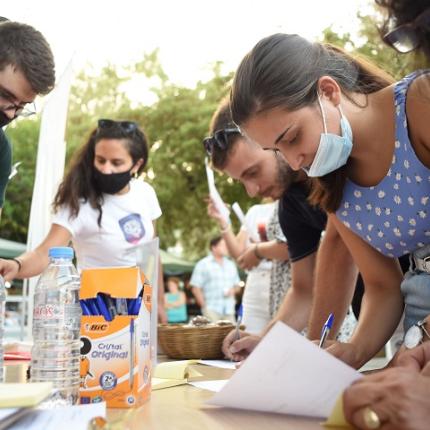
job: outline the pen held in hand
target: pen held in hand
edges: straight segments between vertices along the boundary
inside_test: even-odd
[[[240,339],[240,326],[242,321],[243,309],[241,304],[238,310],[236,326],[235,328],[234,341],[236,341]]]
[[[322,328],[320,341],[319,343],[319,347],[322,348],[326,339],[327,338],[332,327],[334,321],[334,317],[333,313],[330,313],[325,323]]]

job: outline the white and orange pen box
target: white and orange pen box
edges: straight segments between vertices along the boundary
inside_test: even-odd
[[[145,277],[138,267],[122,267],[120,268],[100,268],[83,270],[81,276],[80,302],[82,307],[81,332],[80,399],[82,403],[93,403],[106,401],[108,407],[119,408],[129,408],[141,405],[150,398],[151,386],[150,323],[151,305],[151,286],[145,281]]]

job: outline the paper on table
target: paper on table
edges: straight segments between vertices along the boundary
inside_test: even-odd
[[[40,383],[6,383],[0,384],[0,408],[27,407],[36,406],[50,394],[52,390],[52,383],[48,382]]]
[[[359,373],[309,341],[283,323],[278,322],[263,339],[222,390],[211,398],[208,403],[220,406],[306,416],[327,418],[341,392],[354,381],[361,377]]]
[[[188,382],[188,378],[195,377],[201,377],[202,375],[196,370],[191,367],[192,364],[196,364],[198,360],[183,360],[181,361],[176,361],[160,363],[156,367],[152,381],[152,390],[155,390],[172,387],[185,384]]]
[[[153,391],[161,389],[168,388],[181,385],[184,385],[188,383],[188,381],[186,378],[182,379],[166,379],[153,377],[151,381],[151,390]]]
[[[215,185],[214,172],[210,167],[207,158],[205,160],[205,164],[208,183],[209,193],[210,196],[213,201],[216,208],[225,221],[228,222],[229,218],[230,211],[229,210],[223,201]]]
[[[164,379],[174,379],[181,380],[185,379],[189,377],[203,376],[194,369],[189,366],[198,362],[197,360],[183,360],[179,361],[176,361],[160,363],[155,367],[154,377]]]
[[[236,363],[229,360],[198,360],[198,363],[201,364],[214,367],[226,369],[231,369],[235,370],[236,368]]]
[[[86,405],[82,405],[49,409],[36,409],[22,418],[7,430],[59,430],[74,430],[87,429],[88,424],[91,419],[98,416],[105,417],[106,413],[106,402],[96,403]]]
[[[348,429],[353,429],[348,423],[345,418],[343,411],[343,399],[341,394],[337,400],[333,409],[329,417],[323,424],[324,426],[329,427],[343,428]]]
[[[219,392],[225,385],[228,381],[229,380],[214,380],[210,381],[198,381],[188,382],[188,384],[193,386],[197,388],[204,389],[215,392]]]

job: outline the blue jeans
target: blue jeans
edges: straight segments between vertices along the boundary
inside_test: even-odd
[[[401,284],[401,290],[404,297],[405,305],[405,311],[404,328],[405,332],[414,324],[425,317],[430,314],[430,274],[417,270],[409,270],[405,275],[403,282]]]

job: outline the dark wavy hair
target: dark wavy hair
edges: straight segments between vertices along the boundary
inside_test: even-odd
[[[211,159],[212,164],[216,169],[223,170],[228,162],[229,157],[237,143],[242,136],[239,131],[236,133],[231,133],[226,135],[227,145],[224,149],[214,144],[212,148]],[[216,131],[223,130],[230,128],[235,128],[236,126],[233,122],[231,115],[229,99],[224,98],[213,115],[210,125],[209,132],[212,136]]]
[[[22,23],[10,21],[3,17],[0,21],[0,70],[3,70],[6,66],[11,65],[16,66],[24,75],[34,92],[38,94],[47,94],[54,88],[55,82],[55,64],[52,52],[48,43],[42,34],[31,26]]]
[[[297,35],[275,34],[263,39],[245,56],[235,74],[230,99],[232,118],[240,127],[255,115],[278,107],[293,111],[316,103],[318,81],[320,77],[327,75],[335,79],[345,96],[354,103],[353,93],[370,94],[388,86],[394,81],[390,76],[375,66],[361,58],[353,57],[338,47],[319,43],[312,43]],[[313,187],[309,200],[329,212],[334,212],[340,204],[347,175],[347,166],[343,166],[335,171],[312,181]]]
[[[385,9],[387,13],[386,17],[380,29],[381,36],[385,34],[391,29],[394,20],[396,26],[412,22],[418,16],[426,10],[430,8],[430,4],[429,0],[374,0],[378,5]],[[428,25],[427,28],[417,28],[417,35],[419,36],[420,44],[418,49],[422,50],[429,60],[430,58],[430,28]]]
[[[95,147],[98,142],[103,139],[120,139],[122,140],[132,159],[134,164],[142,158],[143,162],[139,168],[138,173],[142,172],[146,165],[148,160],[148,145],[147,140],[143,132],[138,127],[131,132],[125,131],[120,127],[114,126],[107,128],[98,128],[92,131],[88,140],[78,151],[72,161],[70,167],[61,184],[54,199],[53,206],[54,212],[58,211],[61,206],[69,206],[71,217],[77,217],[82,203],[89,202],[91,207],[99,211],[98,224],[100,227],[102,216],[103,194],[96,187],[93,176],[95,153]]]

